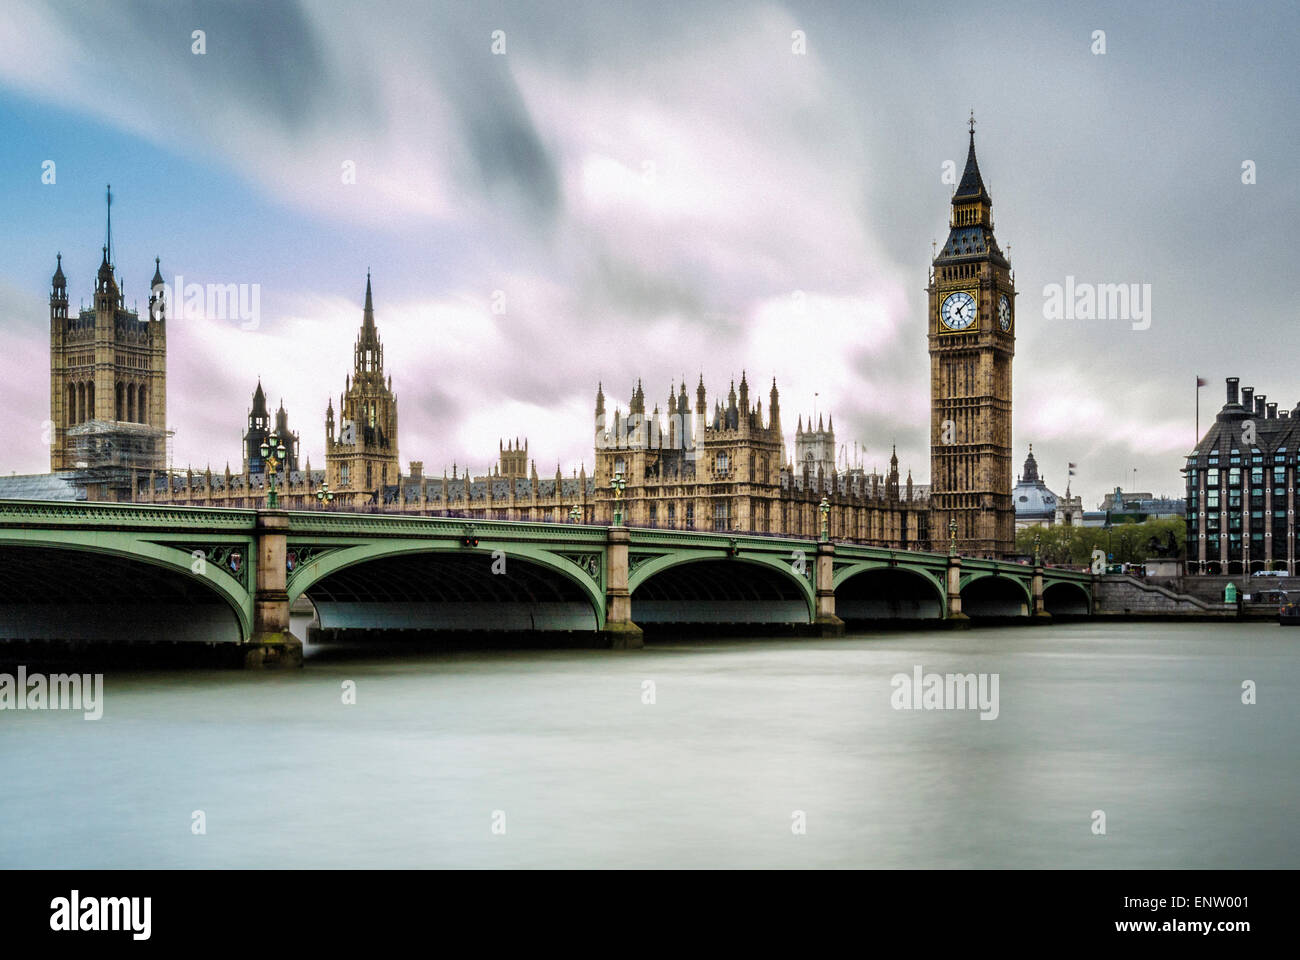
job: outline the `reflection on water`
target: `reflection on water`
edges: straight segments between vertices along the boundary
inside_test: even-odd
[[[112,674],[106,679],[104,719],[87,723],[79,713],[0,711],[0,758],[9,776],[0,797],[0,865],[28,867],[542,867],[1300,867],[1300,831],[1293,812],[1300,771],[1294,740],[1294,697],[1300,684],[1299,631],[1262,624],[1060,624],[1047,628],[891,633],[840,640],[664,641],[640,652],[570,651],[323,656],[311,647],[302,672],[161,671]],[[975,711],[894,710],[890,678],[920,666],[925,672],[998,674],[998,719],[984,722]],[[1258,704],[1241,704],[1245,680],[1258,684]],[[1095,810],[1106,811],[1106,836],[1091,833]],[[196,810],[206,814],[206,836],[190,832]],[[356,704],[342,703],[346,680],[355,682]],[[791,832],[797,810],[806,818],[806,835]]]

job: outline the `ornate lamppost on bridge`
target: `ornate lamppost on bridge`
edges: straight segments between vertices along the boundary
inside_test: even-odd
[[[819,510],[822,518],[821,539],[824,541],[829,541],[829,527],[828,520],[831,507],[830,503],[827,497],[823,496],[819,505]]]
[[[575,504],[569,510],[568,515],[570,522],[577,524],[581,519],[582,515],[582,511],[579,505]]]
[[[622,517],[623,506],[622,495],[626,485],[626,481],[622,473],[620,472],[615,474],[611,481],[611,488],[614,494],[613,526],[623,526],[623,515]]]
[[[957,556],[957,544],[956,540],[958,524],[954,516],[950,516],[948,526],[950,537],[949,556]]]
[[[1034,550],[1033,555],[1033,565],[1037,567],[1041,564],[1040,545],[1040,534],[1036,532],[1033,541]]]
[[[335,495],[329,488],[327,481],[322,480],[321,484],[317,490],[315,495],[318,502],[322,507],[327,507],[334,499]]]
[[[278,495],[276,487],[277,468],[287,454],[287,450],[277,434],[272,434],[260,445],[260,452],[267,470],[268,482],[268,509],[274,509],[278,508]]]

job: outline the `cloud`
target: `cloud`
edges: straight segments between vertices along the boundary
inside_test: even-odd
[[[1276,139],[1256,141],[1260,111],[1286,107],[1274,94],[1252,101],[1227,65],[1207,76],[1185,72],[1198,61],[1194,19],[1126,14],[1112,26],[1113,56],[1091,58],[1078,23],[995,3],[971,30],[1003,51],[998,68],[954,80],[925,64],[952,27],[920,14],[846,5],[705,2],[669,18],[655,4],[389,4],[378,14],[343,4],[214,5],[157,1],[120,11],[62,3],[12,2],[0,44],[0,84],[130,132],[144,158],[163,152],[226,168],[311,241],[291,249],[247,217],[248,196],[194,196],[228,213],[244,257],[298,262],[291,279],[265,298],[260,330],[203,322],[171,327],[169,400],[177,460],[237,459],[243,412],[259,371],[316,458],[322,447],[324,402],[342,389],[360,316],[360,269],[374,262],[378,321],[400,406],[400,452],[435,473],[444,463],[486,463],[493,437],[527,435],[541,471],[591,460],[591,412],[597,380],[620,406],[641,377],[653,406],[684,376],[691,396],[701,369],[713,399],[744,369],[762,399],[777,376],[788,436],[797,415],[833,410],[841,443],[860,442],[883,464],[892,443],[919,483],[928,479],[928,371],[924,290],[930,235],[943,229],[948,189],[937,180],[941,160],[965,153],[961,121],[972,102],[981,112],[981,164],[1021,277],[1014,458],[1032,441],[1044,464],[1074,459],[1096,493],[1132,466],[1173,488],[1193,417],[1179,384],[1196,373],[1183,365],[1256,363],[1282,377],[1285,351],[1253,359],[1245,337],[1218,337],[1215,319],[1268,302],[1285,271],[1251,265],[1261,250],[1286,248],[1265,215],[1294,199],[1294,184],[1242,193],[1235,154],[1249,149],[1264,171],[1282,168]],[[1047,323],[1035,318],[1037,289],[1070,273],[1100,282],[1153,282],[1159,313],[1149,334]],[[1246,64],[1258,26],[1228,24],[1215,42]],[[1194,298],[1177,294],[1212,252],[1222,280]],[[41,364],[19,372],[9,392],[42,398]],[[1203,107],[1221,102],[1226,82],[1240,109],[1220,128]],[[348,259],[357,263],[356,293],[340,294],[334,267]],[[35,289],[13,306],[43,326],[44,306]],[[197,216],[176,235],[197,245],[205,226]],[[807,31],[808,55],[792,55],[791,32]],[[190,53],[192,29],[206,30],[207,53]],[[492,31],[504,30],[507,54],[492,54]],[[343,162],[355,163],[356,184],[342,183]],[[39,463],[43,450],[22,445],[24,462]],[[204,274],[226,275],[219,250]]]

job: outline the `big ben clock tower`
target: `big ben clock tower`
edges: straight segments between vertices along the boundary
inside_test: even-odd
[[[928,338],[931,361],[931,525],[936,547],[949,541],[950,521],[956,520],[956,547],[961,554],[985,557],[1006,557],[1014,552],[1014,506],[1012,502],[1012,362],[1015,339],[1015,294],[1010,265],[994,239],[990,198],[983,183],[976,159],[972,116],[969,150],[964,172],[951,202],[950,234],[932,264],[928,294]]]

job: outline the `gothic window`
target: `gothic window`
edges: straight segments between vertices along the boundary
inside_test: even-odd
[[[723,452],[718,455],[717,464],[719,474],[725,476],[729,470],[729,457],[727,453]]]
[[[120,421],[124,420],[125,413],[124,408],[124,385],[119,382],[115,388],[115,420]]]
[[[126,420],[130,422],[135,422],[136,418],[136,389],[134,384],[129,384],[127,388],[127,415]]]
[[[145,396],[146,398],[146,388],[142,386],[138,389],[137,404],[137,408],[138,422],[143,423],[147,423]]]
[[[345,463],[340,465],[340,486],[347,487],[350,481],[350,475],[349,464]]]

